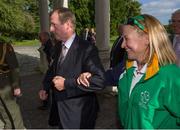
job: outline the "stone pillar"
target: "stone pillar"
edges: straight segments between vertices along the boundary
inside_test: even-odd
[[[48,6],[48,0],[39,0],[39,5],[40,19],[40,31],[45,31],[49,32],[49,21]]]
[[[109,66],[110,57],[109,50],[110,34],[110,1],[108,0],[95,0],[95,15],[96,31],[96,44],[99,50],[100,57],[105,68],[106,70]]]
[[[63,0],[63,7],[69,8],[68,7],[68,0]]]
[[[39,0],[39,5],[40,21],[40,32],[46,31],[44,32],[49,32],[49,21],[48,6],[48,0]],[[48,67],[48,64],[45,53],[43,51],[43,46],[40,45],[40,48],[38,50],[40,54],[39,69],[42,73],[45,73]]]
[[[68,8],[68,0],[54,0],[53,3],[53,9],[59,8],[60,7],[64,7]]]
[[[110,49],[109,45],[110,41],[110,0],[95,0],[95,13],[96,31],[96,44],[99,50],[99,54],[102,62],[105,69],[107,69],[109,68],[110,54]],[[117,92],[117,88],[116,86],[114,87],[108,87],[103,91],[106,92],[114,92],[111,94],[115,94]]]

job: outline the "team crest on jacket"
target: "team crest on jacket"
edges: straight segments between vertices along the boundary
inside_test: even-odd
[[[150,97],[150,95],[148,91],[145,91],[140,93],[140,97],[139,106],[143,107],[143,108],[147,109],[147,107]]]

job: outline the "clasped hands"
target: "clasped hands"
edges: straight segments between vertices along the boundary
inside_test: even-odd
[[[91,73],[87,72],[81,74],[80,75],[77,79],[77,82],[80,86],[82,83],[83,86],[88,87],[90,86],[89,79],[92,75]],[[57,90],[61,91],[65,89],[64,84],[65,78],[61,76],[55,76],[52,81],[53,81],[54,85],[54,86]]]

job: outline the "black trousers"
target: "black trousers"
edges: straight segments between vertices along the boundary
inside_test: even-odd
[[[99,105],[95,94],[91,95],[87,95],[79,97],[69,99],[61,101],[57,101],[53,107],[51,107],[51,108],[55,109],[50,111],[54,113],[55,114],[50,114],[55,116],[54,117],[50,116],[53,120],[56,119],[56,126],[58,123],[58,127],[61,129],[91,129],[95,128],[95,126],[97,115],[99,109]],[[57,117],[58,116],[60,117]]]

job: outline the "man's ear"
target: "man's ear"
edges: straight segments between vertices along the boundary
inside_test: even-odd
[[[68,21],[66,22],[69,27],[72,27],[72,24],[70,20],[66,20]]]
[[[73,27],[73,26],[70,20],[66,20],[68,21],[65,23],[67,25],[67,29],[72,29]]]

